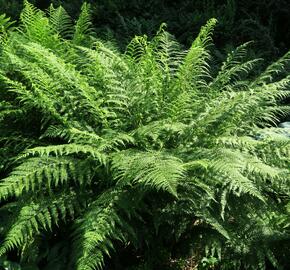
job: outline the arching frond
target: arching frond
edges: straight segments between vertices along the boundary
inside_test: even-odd
[[[191,47],[188,51],[178,73],[178,80],[182,80],[182,84],[186,85],[186,82],[193,83],[195,87],[201,88],[206,84],[205,79],[209,77],[209,71],[207,61],[209,57],[209,54],[207,50],[207,47],[210,42],[214,27],[218,21],[215,19],[211,19],[201,30],[197,38],[193,42]]]
[[[133,195],[133,197],[126,192],[117,189],[115,190],[109,190],[104,193],[98,198],[90,204],[84,216],[76,221],[77,228],[75,234],[74,242],[76,249],[76,269],[85,269],[90,270],[103,268],[105,255],[109,255],[110,250],[113,249],[113,240],[124,241],[124,231],[130,231],[130,228],[125,228],[122,226],[128,226],[127,222],[119,215],[123,212],[126,213],[127,211],[131,212],[135,210],[126,208],[133,198],[137,201],[141,199]],[[134,194],[138,196],[138,191]]]
[[[181,161],[174,157],[164,154],[156,152],[143,153],[125,152],[120,152],[113,157],[113,162],[112,166],[115,179],[118,180],[117,186],[121,186],[133,184],[141,184],[150,187],[154,189],[167,191],[175,196],[177,195],[176,190],[179,181],[184,177],[185,171]]]
[[[60,219],[65,219],[69,216],[74,217],[75,207],[77,210],[78,206],[76,199],[76,194],[72,193],[70,194],[58,194],[55,196],[43,198],[42,199],[30,200],[20,203],[21,207],[16,215],[16,221],[7,232],[4,242],[0,245],[0,257],[8,251],[18,247],[20,247],[32,238],[43,230],[52,230],[52,225],[57,224]]]
[[[58,8],[54,8],[52,4],[48,9],[49,15],[50,24],[54,33],[56,33],[65,38],[71,38],[73,34],[73,26],[72,21],[70,17],[63,7],[59,6]]]
[[[280,60],[274,62],[266,68],[266,70],[260,74],[256,80],[255,79],[254,84],[258,85],[261,84],[266,83],[266,84],[271,82],[276,78],[274,77],[280,74],[280,73],[284,71],[285,65],[289,64],[290,58],[290,52],[288,52],[283,56],[279,59]]]
[[[73,42],[78,45],[81,45],[83,41],[84,42],[85,42],[87,38],[88,38],[92,31],[91,15],[91,11],[90,6],[89,4],[85,2],[82,6],[80,15],[76,23],[73,38]]]
[[[62,158],[30,158],[16,167],[12,173],[7,177],[1,180],[0,185],[0,200],[4,200],[10,197],[19,197],[30,192],[34,192],[37,190],[45,189],[50,190],[54,187],[68,183],[70,181],[86,185],[90,184],[93,174],[92,168],[90,168],[88,162],[81,161],[76,159]]]

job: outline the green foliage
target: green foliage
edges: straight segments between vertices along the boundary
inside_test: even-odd
[[[230,51],[236,46],[244,42],[251,40],[255,41],[253,53],[265,57],[270,61],[285,52],[290,45],[289,28],[289,22],[287,18],[290,16],[287,0],[272,0],[268,1],[264,0],[251,1],[243,0],[229,0],[225,1],[211,0],[198,0],[194,1],[188,0],[179,1],[149,0],[133,0],[129,1],[121,0],[112,0],[104,2],[103,0],[90,0],[91,8],[91,16],[93,20],[93,24],[100,37],[105,38],[113,39],[123,48],[136,34],[141,35],[145,34],[152,37],[159,26],[162,22],[167,22],[170,32],[174,34],[181,43],[189,47],[195,37],[198,33],[200,27],[209,19],[213,17],[218,18],[219,24],[215,31],[215,43],[218,49],[216,52],[217,56],[222,57],[226,52]],[[74,19],[78,18],[83,0],[31,0],[30,2],[44,11],[51,3],[57,6],[62,5]],[[0,0],[0,13],[5,13],[10,17],[16,19],[20,13],[23,6],[23,1],[15,0],[6,1]]]
[[[50,25],[52,28],[54,33],[61,36],[62,37],[67,38],[71,38],[73,34],[72,27],[73,29],[72,22],[72,21],[70,17],[62,6],[57,7],[59,8],[54,8],[52,4],[49,8],[49,15]]]
[[[8,28],[10,28],[13,24],[14,22],[11,21],[9,17],[8,18],[5,14],[1,14],[3,15],[0,15],[0,46],[4,44],[7,39],[7,32]]]
[[[198,33],[200,27],[208,20],[213,17],[217,18],[219,23],[215,31],[215,43],[217,47],[216,53],[219,57],[232,50],[236,46],[244,42],[251,40],[255,41],[253,53],[267,57],[267,60],[271,60],[284,53],[290,45],[289,28],[289,23],[287,19],[290,15],[287,0],[273,0],[269,1],[261,0],[254,1],[240,0],[229,0],[225,1],[211,0],[198,0],[194,1],[188,0],[179,1],[149,0],[133,0],[129,1],[121,0],[113,0],[105,2],[101,0],[90,1],[92,8],[92,17],[99,36],[115,40],[123,48],[136,35],[141,35],[145,34],[152,37],[159,26],[162,22],[167,22],[170,32],[174,34],[181,43],[190,46],[195,37]],[[63,0],[53,0],[52,2],[65,7],[71,15],[76,16],[79,12],[82,0],[75,0],[71,1]]]
[[[94,37],[90,20],[90,5],[84,4],[79,18],[74,25],[64,9],[51,6],[46,14],[25,0],[20,24],[17,29],[6,30],[8,39],[1,46],[0,87],[0,124],[1,164],[0,198],[1,204],[0,235],[1,239],[0,254],[16,261],[23,267],[88,270],[107,268],[171,269],[181,259],[190,257],[200,269],[217,266],[221,269],[265,269],[269,263],[277,269],[286,267],[289,248],[289,191],[290,140],[280,129],[272,127],[289,114],[289,107],[282,103],[289,95],[290,76],[282,76],[290,57],[288,53],[256,76],[256,69],[262,59],[248,60],[247,48],[251,44],[244,44],[231,52],[217,72],[212,66],[210,48],[217,19],[212,19],[204,26],[188,50],[184,50],[162,24],[154,38],[150,40],[145,36],[136,36],[129,44],[124,54],[119,53],[111,44],[103,42]],[[132,259],[123,262],[123,254]]]
[[[75,25],[75,30],[73,38],[74,43],[75,43],[78,45],[80,45],[84,43],[86,38],[88,38],[89,37],[92,30],[91,23],[90,5],[86,3],[85,2],[82,6],[80,15]]]

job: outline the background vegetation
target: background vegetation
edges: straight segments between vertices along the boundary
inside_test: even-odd
[[[169,32],[175,35],[178,40],[183,44],[189,46],[199,31],[200,27],[205,24],[208,19],[213,18],[217,18],[219,22],[216,28],[214,36],[214,42],[217,48],[221,50],[221,53],[245,42],[252,40],[256,42],[254,52],[273,59],[286,52],[290,45],[289,23],[290,11],[287,0],[272,0],[268,1],[264,0],[251,1],[243,0],[223,0],[199,0],[195,1],[185,0],[180,1],[152,0],[133,0],[129,1],[121,0],[110,0],[108,1],[98,0],[86,1],[91,3],[93,23],[99,37],[114,39],[123,49],[134,35],[141,35],[146,34],[152,37],[162,22],[167,23]],[[70,15],[76,18],[79,14],[81,5],[84,1],[78,0],[67,1],[65,0],[33,0],[30,2],[40,8],[44,9],[48,7],[50,3],[57,5],[63,5]],[[1,0],[0,2],[1,12],[6,14],[14,19],[18,18],[23,5],[21,0],[13,0],[9,1]]]
[[[289,269],[290,236],[290,149],[289,128],[280,128],[278,124],[289,119],[290,54],[287,50],[289,34],[284,27],[288,22],[281,19],[289,14],[285,1],[258,1],[254,3],[229,1],[221,3],[214,1],[183,1],[178,3],[141,1],[95,1],[90,4],[61,1],[63,7],[50,6],[50,1],[35,1],[20,3],[16,1],[2,2],[1,9],[18,22],[13,22],[4,15],[0,16],[0,230],[0,269],[43,270],[144,269],[198,270],[213,269]]]

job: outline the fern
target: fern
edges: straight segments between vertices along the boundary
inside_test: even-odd
[[[2,255],[13,248],[19,247],[33,237],[35,233],[39,233],[40,229],[51,230],[52,228],[52,223],[57,224],[60,218],[66,219],[68,215],[69,216],[74,216],[74,194],[58,194],[58,197],[51,197],[46,200],[33,201],[27,202],[23,202],[20,210],[17,217],[17,220],[9,230],[2,245],[0,250],[0,254]]]
[[[184,169],[181,162],[176,158],[157,153],[129,153],[120,152],[113,157],[113,161],[112,168],[114,172],[114,177],[117,181],[117,186],[125,186],[129,184],[133,184],[140,183],[140,184],[154,188],[158,190],[165,190],[174,195],[177,196],[176,187],[179,181],[184,175]]]
[[[1,43],[0,92],[0,188],[1,212],[5,218],[0,218],[0,255],[4,257],[18,251],[16,258],[21,266],[54,267],[48,260],[53,256],[61,269],[93,270],[109,267],[114,260],[127,268],[118,261],[125,251],[149,269],[163,269],[167,263],[186,256],[191,251],[198,267],[208,258],[216,258],[219,269],[226,269],[227,264],[234,269],[265,269],[267,262],[278,268],[285,263],[284,257],[289,247],[289,226],[288,211],[290,191],[289,186],[290,145],[287,130],[277,127],[280,120],[289,116],[289,106],[284,104],[289,95],[290,76],[282,76],[289,59],[289,53],[256,76],[255,68],[260,65],[261,59],[249,59],[247,54],[248,42],[229,53],[217,72],[212,72],[210,51],[214,26],[218,22],[213,18],[204,26],[188,50],[184,50],[162,24],[154,38],[139,36],[132,39],[123,55],[111,45],[94,37],[90,16],[90,5],[84,4],[79,18],[74,25],[63,7],[50,7],[47,14],[25,1],[19,28],[7,28],[7,21],[4,17],[5,41]],[[279,245],[285,246],[285,253],[278,250]],[[176,250],[186,251],[179,255]]]
[[[0,15],[0,44],[4,42],[5,39],[4,38],[7,33],[7,31],[14,23],[15,22],[11,21],[9,17],[8,18],[5,14],[1,14],[3,15]]]
[[[116,189],[111,191],[109,190],[100,196],[96,201],[92,202],[82,219],[75,221],[78,225],[76,239],[74,240],[76,245],[76,251],[81,245],[81,254],[77,253],[77,257],[79,258],[76,263],[76,269],[101,269],[104,264],[104,254],[109,254],[109,250],[113,248],[112,240],[114,239],[123,240],[122,230],[116,228],[123,225],[124,221],[120,220],[117,210],[120,202],[122,200],[123,192]]]
[[[85,41],[89,34],[91,34],[92,30],[90,5],[86,3],[84,3],[81,8],[81,13],[75,25],[75,29],[73,37],[73,42],[78,45],[80,45]]]
[[[48,13],[49,11],[49,16],[50,24],[52,28],[54,33],[59,34],[61,37],[66,38],[71,38],[73,34],[72,27],[72,22],[70,17],[67,13],[63,7],[54,8],[52,4],[49,8]]]

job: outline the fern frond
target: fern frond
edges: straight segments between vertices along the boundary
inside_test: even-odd
[[[59,157],[73,155],[80,155],[82,154],[87,155],[92,158],[100,162],[100,164],[106,164],[106,162],[107,158],[105,154],[99,151],[95,148],[89,145],[85,145],[77,144],[69,143],[71,144],[55,145],[48,146],[42,147],[36,147],[28,150],[19,157],[20,158],[33,157],[31,156],[47,157],[52,156]]]
[[[254,60],[250,60],[243,63],[236,63],[229,69],[222,69],[215,79],[211,82],[210,87],[215,88],[217,88],[218,91],[222,91],[224,86],[229,85],[233,85],[241,80],[243,75],[248,75],[250,71],[251,71],[260,63],[261,63],[262,59],[252,59]]]
[[[44,188],[50,190],[54,187],[67,183],[70,181],[76,182],[82,185],[86,185],[90,183],[93,176],[92,170],[88,165],[88,163],[83,161],[65,158],[29,158],[14,169],[9,176],[1,180],[0,185],[0,201],[4,200],[10,197],[19,197],[30,192],[36,192],[36,191]]]
[[[275,77],[276,76],[285,70],[284,69],[285,65],[289,64],[290,58],[290,52],[288,52],[277,61],[268,66],[265,71],[260,74],[257,79],[253,82],[253,85],[259,85],[265,83],[269,83],[273,81]]]
[[[212,159],[209,169],[214,173],[212,176],[214,181],[219,174],[220,179],[223,183],[222,184],[235,194],[239,196],[242,194],[248,194],[264,202],[264,197],[261,192],[257,188],[254,182],[249,178],[243,174],[246,164],[246,157],[241,153],[236,151],[225,149],[220,149],[215,152],[216,157]]]
[[[59,34],[61,37],[66,38],[71,38],[73,34],[73,26],[72,21],[70,17],[66,11],[62,6],[57,7],[59,8],[54,8],[52,4],[51,4],[48,10],[49,16],[50,25],[51,25],[53,32]]]
[[[217,21],[216,19],[210,19],[205,26],[203,26],[197,38],[195,39],[187,53],[183,62],[177,74],[178,80],[182,80],[183,84],[186,85],[186,82],[191,83],[198,88],[203,88],[206,84],[205,78],[206,79],[210,78],[209,71],[207,61],[209,57],[209,54],[206,47],[210,44],[211,40],[212,33]]]
[[[217,19],[213,18],[209,20],[208,21],[205,26],[201,27],[200,31],[193,43],[193,46],[198,46],[205,47],[211,43],[212,41],[212,35],[215,27],[218,22]]]
[[[19,45],[25,52],[27,56],[26,60],[14,55],[9,54],[10,60],[12,60],[14,64],[18,66],[21,72],[28,80],[33,81],[32,88],[33,86],[35,92],[25,91],[24,87],[14,87],[17,93],[21,94],[26,102],[39,103],[37,107],[42,108],[44,111],[49,112],[62,122],[66,121],[67,117],[75,117],[72,115],[76,112],[79,116],[79,106],[85,106],[85,113],[90,106],[91,113],[95,114],[97,113],[101,118],[106,117],[106,110],[99,107],[102,100],[97,100],[100,94],[97,90],[89,85],[84,77],[70,65],[65,63],[62,59],[58,57],[50,51],[35,43],[27,45]],[[59,99],[68,101],[64,107],[58,108],[57,102]],[[12,85],[23,84],[10,80]],[[54,80],[54,76],[58,76],[58,80]],[[83,98],[77,97],[80,93]],[[87,116],[83,116],[88,120],[90,119]],[[43,80],[38,80],[40,76]],[[44,87],[46,91],[42,91]],[[42,106],[46,106],[45,110]]]
[[[58,39],[53,34],[53,32],[49,22],[49,19],[46,17],[44,12],[38,9],[26,0],[24,0],[24,8],[20,16],[21,26],[20,24],[19,31],[27,38],[31,41],[38,42],[44,46],[50,48],[57,48],[59,44]]]
[[[82,43],[86,41],[86,40],[92,33],[91,13],[91,8],[89,4],[88,3],[84,3],[81,8],[81,12],[77,21],[75,25],[75,30],[73,36],[73,42],[78,45],[82,45]]]
[[[5,14],[1,14],[0,17],[0,33],[1,33],[5,30],[6,30],[12,25],[13,25],[14,22],[11,21],[9,17],[8,18]]]
[[[72,193],[70,194],[56,194],[59,196],[54,196],[40,199],[36,200],[28,200],[28,202],[23,202],[19,212],[18,212],[16,217],[16,221],[11,227],[8,231],[4,240],[0,247],[0,257],[8,251],[21,246],[41,231],[44,230],[52,230],[52,225],[57,224],[60,219],[66,219],[68,215],[73,217],[75,205],[77,208],[76,199],[76,194]]]
[[[117,240],[121,241],[124,239],[124,235],[121,229],[125,222],[120,216],[120,211],[123,208],[122,205],[128,203],[127,200],[131,200],[127,192],[116,189],[114,190],[109,190],[104,193],[96,200],[90,204],[86,212],[82,218],[76,221],[77,227],[74,242],[76,246],[77,255],[76,265],[76,269],[89,270],[98,269],[102,269],[104,262],[104,255],[109,255],[109,250],[113,248],[112,240]],[[127,211],[126,207],[124,210]]]
[[[21,115],[25,112],[24,111],[16,106],[15,106],[8,102],[4,101],[0,102],[0,121],[2,121],[6,118],[12,117],[16,117]]]
[[[23,26],[27,27],[31,26],[38,17],[38,16],[43,15],[45,14],[39,10],[34,6],[26,0],[24,0],[24,8],[20,16],[21,21],[23,25]]]
[[[113,156],[112,165],[113,172],[115,180],[117,180],[117,186],[124,186],[132,184],[141,184],[150,188],[158,190],[163,190],[177,196],[177,190],[178,182],[185,176],[185,170],[181,161],[174,157],[161,153],[156,152],[148,153],[138,153],[122,151]]]
[[[165,31],[166,25],[162,24],[159,29],[156,35],[152,41],[153,45],[153,52],[156,60],[161,66],[161,68],[166,75],[165,79],[170,80],[171,77],[175,76],[176,71],[177,71],[179,66],[181,65],[185,55],[182,51],[179,44],[172,35]]]
[[[148,47],[147,36],[135,36],[128,45],[126,49],[126,54],[132,59],[137,62],[140,61],[148,49]]]
[[[12,20],[4,14],[1,14],[0,17],[0,48],[6,44],[8,40],[8,31],[15,22],[14,21],[10,21]]]

